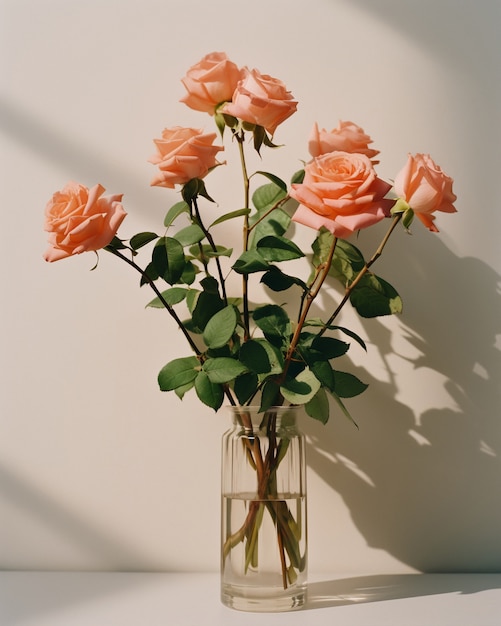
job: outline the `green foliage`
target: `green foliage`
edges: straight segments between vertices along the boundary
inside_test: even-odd
[[[171,226],[177,218],[181,215],[185,213],[189,214],[190,210],[189,206],[184,200],[173,205],[168,211],[164,220],[164,226],[167,227]]]
[[[257,241],[256,247],[262,257],[267,261],[274,262],[291,260],[304,257],[304,254],[301,250],[295,243],[283,236],[271,235],[263,237]]]
[[[267,261],[255,250],[251,250],[241,254],[234,264],[232,268],[234,271],[240,274],[250,274],[264,271],[268,269],[269,265]]]
[[[252,372],[259,375],[266,374],[270,375],[279,374],[283,371],[283,357],[279,350],[272,344],[265,339],[260,338],[256,339],[252,339],[246,342],[241,346],[239,354],[239,360]]]
[[[367,349],[364,340],[351,330],[333,323],[336,313],[326,312],[326,320],[306,316],[319,277],[336,279],[345,291],[345,298],[363,318],[401,312],[402,302],[394,287],[368,270],[374,260],[366,261],[361,251],[350,242],[335,238],[327,229],[321,227],[312,244],[310,278],[298,276],[286,270],[286,264],[305,257],[304,251],[290,238],[291,214],[297,202],[289,197],[287,184],[274,174],[260,169],[248,177],[249,184],[262,177],[268,181],[251,190],[252,205],[222,213],[206,227],[200,199],[213,202],[202,179],[191,179],[181,190],[182,199],[168,210],[164,220],[167,233],[160,237],[152,232],[140,232],[129,239],[129,246],[116,236],[106,248],[119,256],[128,249],[133,258],[149,243],[154,242],[150,261],[141,273],[141,284],[167,283],[168,289],[158,289],[147,307],[167,310],[175,318],[191,347],[193,355],[172,360],[163,367],[158,376],[160,390],[175,392],[180,399],[193,390],[203,404],[217,411],[227,397],[241,404],[259,401],[262,411],[285,402],[304,405],[307,414],[323,423],[327,422],[332,401],[346,417],[353,421],[342,400],[361,394],[368,386],[354,375],[334,367],[335,360],[345,357],[352,341]],[[290,292],[298,297],[293,322],[286,307],[276,303],[250,303],[248,292],[234,298],[226,293],[226,280],[229,272],[243,276],[243,283],[259,282],[275,293]],[[232,261],[233,250],[214,241],[211,229],[230,221],[243,226],[247,245]],[[241,128],[252,133],[256,150],[274,146],[264,128],[251,124],[243,124],[217,111],[216,122],[221,134],[227,125],[235,135]],[[403,204],[399,209],[403,222],[410,222],[414,214]],[[301,184],[305,172],[302,168],[291,177],[292,184]],[[181,305],[188,318],[181,320],[175,311]]]
[[[293,276],[290,276],[281,271],[277,266],[272,265],[262,276],[261,281],[264,284],[272,290],[277,292],[286,290],[295,285],[299,286],[305,293],[307,289],[306,283],[300,279]]]
[[[280,388],[280,390],[284,398],[292,404],[306,404],[311,401],[320,388],[321,387],[321,383],[309,368],[305,368],[294,379],[286,379]]]
[[[400,297],[394,288],[387,282],[371,273],[367,273],[362,278],[350,296],[350,301],[361,317],[369,318],[393,314],[402,312],[403,303]]]
[[[221,407],[224,399],[224,391],[222,385],[211,381],[208,374],[204,371],[200,371],[195,380],[195,389],[198,397],[203,403],[216,411]]]
[[[291,331],[291,325],[289,317],[285,309],[277,305],[269,304],[257,308],[253,314],[253,319],[256,324],[262,331],[265,337],[275,345],[282,343],[289,338]]]
[[[207,375],[210,381],[214,383],[228,383],[249,370],[244,365],[235,359],[226,357],[220,357],[218,358],[210,358],[205,361],[202,366],[203,370]]]
[[[161,293],[162,298],[169,306],[173,306],[183,301],[186,297],[188,289],[180,287],[173,287],[167,290],[166,290]],[[164,304],[160,297],[156,297],[146,305],[147,307],[160,308],[164,308]]]
[[[183,248],[177,240],[171,237],[160,237],[153,250],[152,261],[156,273],[165,280],[168,284],[173,285],[179,280],[183,272],[185,264],[185,260]]]
[[[161,370],[158,376],[158,383],[162,391],[170,391],[193,382],[198,374],[200,364],[198,359],[194,356],[175,359],[166,364]]]
[[[203,338],[208,348],[221,348],[229,342],[235,331],[237,323],[237,312],[234,306],[228,305],[222,309],[218,310],[206,323],[203,333]]]
[[[137,250],[146,245],[152,241],[158,238],[158,234],[151,232],[143,232],[135,235],[131,238],[129,243],[132,250]]]

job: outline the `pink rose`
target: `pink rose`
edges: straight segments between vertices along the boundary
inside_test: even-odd
[[[121,202],[122,194],[101,197],[105,190],[100,184],[96,185],[90,189],[75,182],[70,182],[60,191],[55,193],[46,206],[45,213],[45,230],[49,232],[49,248],[44,255],[45,260],[51,262],[87,251],[95,251],[103,248],[111,242],[126,215]]]
[[[316,122],[310,136],[308,146],[310,154],[314,157],[327,153],[335,151],[340,151],[364,154],[375,163],[373,159],[380,152],[368,147],[372,140],[369,135],[365,134],[362,128],[350,121],[340,121],[338,127],[329,132],[324,129],[320,130]]]
[[[157,148],[157,153],[148,161],[158,166],[160,172],[151,180],[151,185],[174,188],[175,184],[184,184],[192,179],[205,177],[210,169],[221,164],[216,161],[216,154],[224,148],[212,145],[217,133],[210,133],[206,134],[200,129],[177,127],[166,128],[162,133],[162,138],[153,140]]]
[[[182,81],[188,93],[180,100],[189,107],[198,111],[214,114],[216,107],[224,102],[231,101],[234,92],[238,82],[243,76],[244,72],[228,59],[226,54],[221,52],[214,52],[207,55],[198,63],[190,68]]]
[[[452,204],[457,198],[452,189],[453,179],[446,175],[428,154],[417,154],[413,156],[409,154],[407,163],[397,175],[394,184],[394,188],[397,195],[404,199],[417,216],[430,231],[438,232],[438,228],[433,223],[435,219],[434,212],[439,211],[451,213],[457,210]]]
[[[297,102],[286,88],[285,84],[277,78],[261,74],[258,70],[247,71],[246,76],[239,82],[233,95],[232,102],[225,105],[222,111],[243,121],[264,127],[272,136],[278,125],[284,121],[296,111]]]
[[[392,186],[378,178],[371,162],[367,156],[360,154],[353,154],[345,152],[331,152],[315,158],[305,166],[305,176],[302,184],[293,184],[290,193],[300,204],[293,217],[294,221],[319,230],[323,225],[337,237],[346,238],[355,231],[369,226],[388,216],[393,202],[383,198]]]

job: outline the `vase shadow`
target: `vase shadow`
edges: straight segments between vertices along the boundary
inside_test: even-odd
[[[305,605],[304,609],[316,609],[357,604],[409,598],[451,593],[470,594],[490,589],[496,589],[500,587],[499,579],[495,580],[488,576],[477,575],[473,578],[462,574],[448,575],[437,574],[433,575],[411,574],[379,574],[313,582],[308,585],[308,599]]]

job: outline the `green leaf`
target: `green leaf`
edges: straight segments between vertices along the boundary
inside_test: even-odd
[[[205,235],[202,229],[196,224],[192,224],[180,230],[176,233],[175,238],[183,247],[195,244],[199,242],[204,239]]]
[[[160,237],[154,248],[152,256],[152,262],[158,274],[168,283],[172,285],[180,279],[185,266],[185,259],[183,249],[181,245],[177,240],[170,237]]]
[[[281,403],[280,389],[274,379],[268,379],[263,386],[261,396],[260,412],[267,411],[270,407],[278,405]]]
[[[301,258],[305,256],[301,249],[293,242],[287,238],[281,236],[269,235],[261,238],[256,244],[257,249],[263,258],[267,261],[283,261]]]
[[[312,371],[306,368],[299,373],[295,379],[290,379],[285,381],[280,388],[280,390],[284,398],[292,404],[306,404],[313,398],[320,388],[320,383]]]
[[[146,245],[152,241],[158,238],[158,234],[151,232],[143,232],[135,235],[131,238],[129,242],[130,246],[133,250],[137,250]]]
[[[248,274],[268,270],[269,265],[265,259],[255,250],[251,250],[241,254],[232,267],[234,271],[240,274]]]
[[[189,205],[199,196],[201,196],[214,203],[214,201],[209,195],[206,189],[205,183],[202,179],[194,178],[189,181],[183,186],[181,191],[184,201]]]
[[[253,372],[249,372],[243,374],[236,379],[234,383],[234,389],[238,402],[242,405],[250,399],[257,392],[258,384],[258,376]]]
[[[367,349],[366,345],[362,338],[352,331],[344,327],[336,325],[327,325],[319,318],[311,318],[305,322],[304,326],[324,327],[330,330],[337,330],[347,335],[351,338],[355,340],[364,350],[368,350]]]
[[[244,208],[242,209],[236,210],[225,214],[216,219],[210,226],[210,228],[225,221],[233,219],[239,217],[247,215],[251,212],[249,208]]]
[[[189,357],[178,358],[171,361],[164,366],[159,373],[158,377],[158,381],[161,391],[170,391],[182,386],[187,385],[196,379],[200,368],[200,364],[198,360],[194,355]]]
[[[227,248],[223,246],[217,245],[214,250],[211,245],[207,244],[203,244],[200,249],[199,245],[193,246],[188,250],[192,256],[197,259],[202,260],[202,256],[207,259],[212,258],[223,256],[230,257],[233,251],[231,248]]]
[[[258,327],[263,331],[264,335],[268,338],[272,337],[287,338],[290,333],[290,320],[286,311],[281,306],[270,304],[269,304],[256,308],[253,314],[253,319]]]
[[[315,336],[311,344],[312,349],[320,353],[324,360],[337,358],[345,354],[349,348],[349,344],[333,337],[319,336]]]
[[[335,338],[315,335],[315,334],[304,332],[301,334],[298,349],[304,360],[310,365],[314,362],[321,360],[325,361],[330,359],[337,358],[345,354],[349,348],[349,344]]]
[[[357,274],[362,270],[365,265],[364,257],[358,249],[350,243],[338,238],[331,266],[328,273],[342,282],[343,286],[352,281]],[[329,252],[332,245],[333,235],[326,228],[321,228],[317,237],[312,245],[313,252],[312,263],[314,267],[317,267],[328,259]]]
[[[312,371],[323,387],[325,387],[331,391],[333,391],[335,387],[335,380],[334,373],[333,369],[331,365],[328,361],[314,361],[310,366]]]
[[[189,205],[186,202],[182,201],[175,204],[169,209],[164,220],[164,227],[170,227],[177,217],[183,213],[189,213],[190,211]]]
[[[186,288],[177,287],[173,287],[161,293],[163,298],[170,306],[174,306],[185,299],[188,291]],[[159,297],[156,297],[145,306],[147,307],[160,308],[164,308],[164,304]]]
[[[304,291],[308,290],[306,284],[298,278],[285,274],[276,266],[272,265],[267,272],[264,273],[260,281],[273,291],[277,292],[286,290],[295,285],[299,286]]]
[[[203,339],[208,348],[219,348],[225,345],[231,338],[235,330],[237,323],[237,313],[233,305],[229,305],[215,313],[208,321],[203,332]]]
[[[146,267],[140,281],[140,286],[156,281],[160,277],[153,263],[151,261]]]
[[[191,381],[185,385],[180,386],[175,389],[174,391],[177,396],[182,400],[183,399],[185,394],[192,389],[194,385],[194,381]]]
[[[218,294],[205,291],[202,291],[197,297],[195,306],[192,313],[192,318],[194,326],[202,333],[211,318],[219,311],[224,308],[225,304]]]
[[[281,187],[273,183],[271,183],[258,187],[252,195],[252,203],[258,211],[267,210],[277,205],[279,201],[285,198],[287,194]]]
[[[334,391],[339,397],[346,398],[354,397],[362,393],[367,389],[368,385],[364,383],[353,374],[334,370]]]
[[[210,381],[214,383],[226,383],[231,381],[248,371],[246,367],[236,359],[225,357],[218,358],[211,358],[206,360],[203,365],[202,368],[209,378]]]
[[[344,404],[341,399],[336,393],[332,392],[331,393],[332,397],[334,398],[342,412],[357,428],[358,430],[358,426],[357,424]]]
[[[112,250],[117,250],[126,249],[127,247],[123,242],[123,240],[122,240],[116,236],[114,236],[111,241],[106,247],[105,245],[105,249]]]
[[[277,176],[271,173],[263,171],[256,171],[255,174],[258,174],[264,176],[273,182],[274,184],[285,192],[287,192],[287,184]]]
[[[361,317],[370,318],[398,313],[401,313],[403,306],[402,301],[396,290],[387,282],[381,278],[371,273],[366,273],[352,292],[350,297],[350,301]]]
[[[204,371],[200,371],[195,380],[195,389],[198,397],[203,403],[216,411],[221,407],[224,399],[224,392],[223,387],[219,384],[211,382],[208,375]]]
[[[194,263],[190,261],[186,261],[180,280],[183,283],[189,285],[193,284],[194,281],[198,272],[198,269]]]
[[[277,374],[282,372],[283,368],[283,362],[282,355],[275,349],[273,345],[264,339],[259,338],[250,340],[243,344],[240,349],[239,356],[240,361],[251,371],[257,374]]]
[[[329,417],[329,401],[326,393],[324,389],[320,388],[310,401],[305,404],[305,411],[309,416],[325,425],[328,421]]]

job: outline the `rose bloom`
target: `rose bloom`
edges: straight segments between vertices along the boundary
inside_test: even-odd
[[[435,219],[434,212],[439,211],[451,213],[457,210],[452,204],[457,198],[452,189],[453,179],[446,175],[428,154],[417,154],[413,156],[409,154],[407,163],[397,175],[394,182],[394,190],[399,197],[403,198],[421,221],[430,231],[438,232],[438,228],[433,223]]]
[[[303,183],[293,184],[289,195],[296,199],[300,204],[293,217],[294,221],[318,230],[323,226],[337,237],[346,238],[355,231],[369,226],[388,216],[393,202],[383,198],[392,186],[378,178],[371,162],[367,156],[360,154],[353,154],[345,152],[333,152],[319,156],[306,165]]]
[[[70,182],[60,191],[56,192],[46,206],[45,213],[45,230],[49,232],[49,248],[44,255],[45,260],[51,262],[87,251],[95,251],[103,248],[109,244],[115,235],[126,214],[121,203],[122,194],[112,195],[101,197],[105,190],[100,184],[96,185],[90,189],[75,182]]]
[[[181,99],[186,105],[195,110],[214,114],[216,107],[224,102],[230,101],[239,80],[243,78],[244,72],[228,59],[226,54],[221,52],[214,52],[207,55],[198,63],[190,68],[182,81],[188,93]]]
[[[314,157],[327,153],[335,151],[340,151],[365,154],[375,164],[379,162],[372,159],[380,152],[368,147],[372,140],[369,135],[366,134],[361,127],[350,121],[340,121],[338,127],[330,131],[324,129],[320,130],[316,122],[310,136],[308,146],[310,154]]]
[[[221,164],[216,161],[216,154],[224,147],[212,145],[217,133],[210,133],[206,134],[200,129],[177,127],[166,128],[162,133],[162,138],[153,140],[157,148],[157,153],[148,161],[158,166],[160,172],[151,180],[151,185],[174,188],[175,184],[184,184],[192,179],[205,177],[210,169]]]
[[[254,69],[247,72],[245,77],[238,84],[232,98],[232,102],[225,105],[222,111],[243,121],[264,127],[272,136],[278,125],[292,115],[297,110],[297,102],[286,88],[285,84],[277,78],[262,74],[258,70]]]

